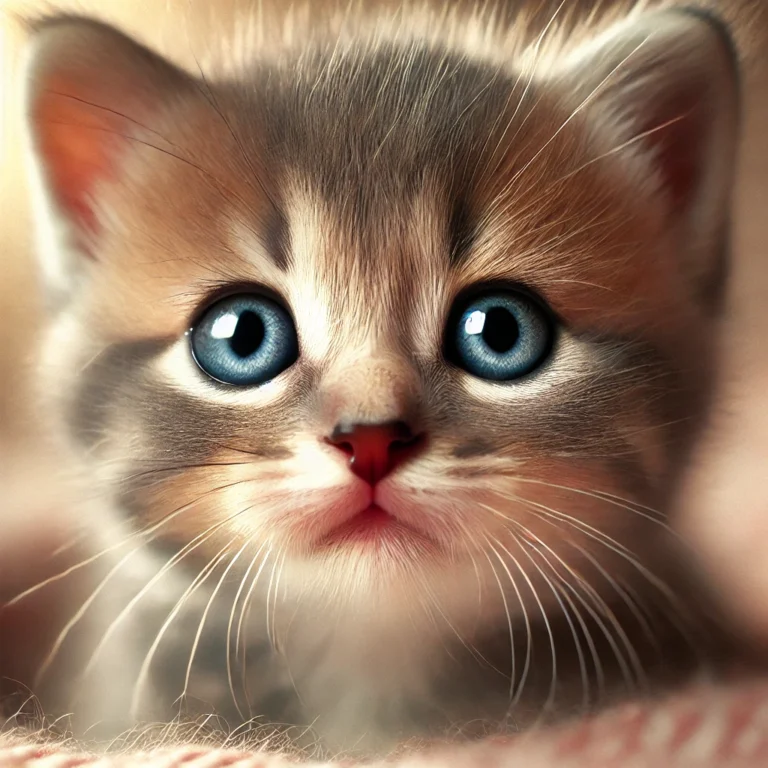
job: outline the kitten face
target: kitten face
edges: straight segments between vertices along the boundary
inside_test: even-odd
[[[618,597],[605,572],[621,583],[646,580],[631,559],[654,551],[663,532],[646,509],[666,510],[691,437],[705,407],[716,317],[713,297],[724,241],[735,129],[734,87],[730,60],[716,25],[692,15],[665,12],[618,27],[546,73],[513,61],[501,67],[454,52],[386,39],[373,46],[314,41],[299,58],[256,64],[236,81],[213,83],[184,75],[111,30],[79,20],[52,21],[40,31],[30,99],[33,131],[55,222],[67,222],[67,240],[52,252],[56,307],[44,355],[47,391],[76,450],[86,455],[92,481],[133,524],[207,562],[218,557],[280,576],[280,606],[320,605],[335,616],[400,633],[405,626],[432,627],[435,603],[450,629],[467,636],[492,633],[517,614],[558,605],[562,582],[582,583],[609,602]],[[294,362],[256,386],[234,386],[207,374],[193,340],[212,308],[237,296],[275,301],[298,342]],[[502,382],[467,370],[454,342],[467,329],[465,309],[486,296],[513,297],[538,316],[546,338],[534,369]],[[394,467],[373,482],[351,470],[350,428],[406,424],[408,439],[386,443]],[[359,517],[374,504],[390,516],[380,525]]]

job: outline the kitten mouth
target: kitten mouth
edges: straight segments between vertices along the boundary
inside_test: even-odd
[[[422,541],[426,539],[425,535],[405,523],[376,504],[370,505],[328,532],[318,542],[318,548],[338,547],[345,545],[378,545],[390,542],[392,543],[417,538]]]

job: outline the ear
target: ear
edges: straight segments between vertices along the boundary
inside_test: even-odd
[[[670,228],[677,238],[678,250],[687,259],[694,290],[705,298],[712,288],[722,288],[728,238],[731,198],[739,130],[740,99],[737,55],[725,27],[716,19],[700,11],[670,10],[635,17],[608,31],[603,37],[580,50],[570,59],[564,76],[568,91],[576,95],[575,110],[585,114],[591,129],[608,137],[609,155],[626,161],[626,170],[638,169],[638,177],[665,206]]]
[[[192,79],[158,56],[111,27],[91,20],[74,17],[58,17],[34,26],[28,68],[28,116],[38,189],[45,201],[40,217],[49,217],[44,256],[49,276],[66,283],[79,266],[73,260],[91,254],[99,229],[99,194],[106,184],[119,183],[121,167],[134,142],[149,142],[162,148],[167,143],[153,126],[169,103],[192,86]]]

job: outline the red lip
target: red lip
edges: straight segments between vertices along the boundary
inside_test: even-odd
[[[378,505],[372,504],[366,508],[326,534],[321,541],[321,545],[333,545],[346,543],[375,541],[397,531],[404,532],[408,528]]]

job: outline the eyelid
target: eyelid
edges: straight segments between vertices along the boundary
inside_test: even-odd
[[[190,329],[194,328],[202,319],[205,313],[214,305],[228,298],[244,295],[264,297],[278,304],[291,318],[295,322],[294,314],[288,301],[274,288],[258,283],[246,281],[220,281],[209,285],[208,289],[195,304],[195,308],[191,316]]]
[[[471,284],[457,291],[450,300],[451,307],[455,307],[458,302],[465,303],[470,301],[477,295],[495,291],[518,293],[536,304],[541,309],[547,313],[557,322],[563,321],[547,300],[544,292],[525,283],[503,279],[492,279]]]
[[[443,325],[445,329],[458,312],[478,295],[496,291],[517,293],[535,304],[544,314],[552,329],[553,337],[556,337],[558,329],[568,329],[568,324],[560,314],[554,310],[541,292],[524,283],[501,279],[494,279],[475,283],[460,290],[455,293],[447,306],[447,310],[443,319]]]

